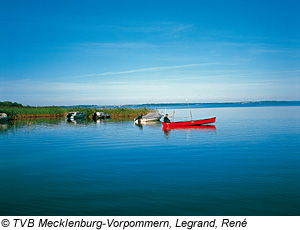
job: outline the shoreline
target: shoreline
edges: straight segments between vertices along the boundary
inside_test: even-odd
[[[9,106],[0,106],[0,113],[6,113],[10,117],[10,121],[11,120],[34,119],[61,118],[66,116],[69,112],[77,111],[86,114],[86,118],[91,118],[95,112],[103,112],[106,114],[111,115],[111,119],[128,118],[132,118],[137,117],[140,113],[145,114],[156,111],[156,110],[149,108],[125,108],[103,109],[81,108],[71,108],[49,107],[31,107]]]
[[[10,117],[9,121],[10,120],[14,120],[31,119],[55,119],[64,118],[67,114],[68,113],[61,115],[60,114],[56,115],[49,115],[45,114],[41,115],[21,115]],[[137,117],[140,114],[132,114],[130,115],[111,115],[111,118],[109,119],[122,119],[127,118],[129,119]],[[84,118],[92,119],[92,116],[87,116]]]

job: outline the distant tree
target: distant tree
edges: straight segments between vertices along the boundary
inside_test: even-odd
[[[16,102],[12,103],[14,102],[7,101],[3,101],[5,102],[0,102],[0,106],[4,106],[19,107],[23,107],[23,105]]]

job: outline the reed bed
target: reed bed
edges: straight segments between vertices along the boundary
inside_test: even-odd
[[[78,108],[72,108],[54,107],[56,106],[48,107],[22,107],[4,106],[0,106],[0,113],[5,113],[13,119],[43,118],[47,118],[62,117],[72,111],[77,111],[82,112],[87,115],[87,117],[91,118],[95,112],[103,112],[107,114],[111,115],[111,118],[132,118],[138,116],[140,113],[145,114],[155,111],[155,110],[147,108],[137,108],[133,109],[129,108],[124,108],[102,109]]]

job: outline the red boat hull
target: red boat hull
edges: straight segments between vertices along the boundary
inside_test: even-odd
[[[199,125],[195,126],[179,126],[170,128],[164,127],[163,126],[162,131],[179,130],[188,130],[205,131],[216,131],[216,129],[215,125]]]
[[[212,117],[214,118],[203,119],[201,120],[194,120],[190,121],[176,122],[166,123],[162,122],[163,126],[163,128],[170,128],[168,129],[181,127],[188,126],[196,126],[208,124],[214,123],[216,121],[216,117]]]

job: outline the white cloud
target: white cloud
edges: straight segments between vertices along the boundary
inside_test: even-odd
[[[169,70],[173,69],[184,68],[200,66],[216,65],[220,65],[223,63],[203,63],[201,64],[191,64],[172,66],[156,67],[144,68],[131,70],[115,72],[108,72],[92,74],[77,76],[71,77],[73,78],[90,77],[99,76],[116,75],[120,75],[133,73],[142,72],[158,71],[165,70]]]

